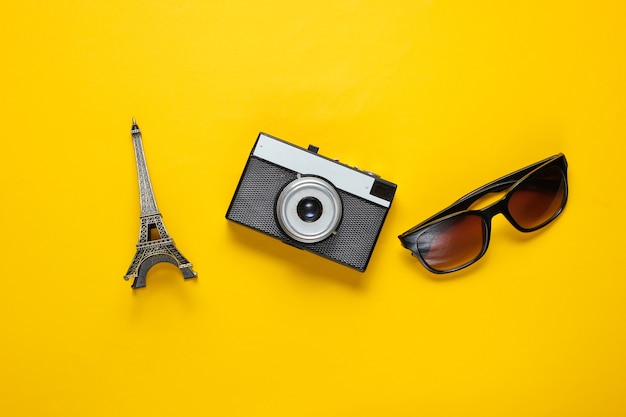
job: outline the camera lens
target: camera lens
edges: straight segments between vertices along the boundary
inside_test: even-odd
[[[321,202],[317,198],[310,196],[304,198],[298,203],[297,207],[297,211],[298,215],[303,221],[308,222],[315,222],[321,217],[323,209]]]
[[[281,229],[291,238],[301,243],[310,244],[319,242],[335,234],[342,219],[342,201],[340,196],[333,186],[322,178],[310,176],[301,176],[286,185],[278,196],[276,203],[276,218]]]

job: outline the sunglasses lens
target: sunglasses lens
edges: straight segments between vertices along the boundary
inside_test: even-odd
[[[508,211],[515,222],[523,229],[534,229],[545,225],[558,215],[564,204],[566,195],[566,182],[564,172],[558,167],[554,166],[546,169],[528,178],[515,189],[510,196],[508,203]]]
[[[463,214],[439,222],[428,228],[418,237],[417,244],[419,253],[423,261],[432,269],[439,272],[448,272],[465,266],[471,263],[481,256],[487,237],[487,226],[482,217],[472,214]]]

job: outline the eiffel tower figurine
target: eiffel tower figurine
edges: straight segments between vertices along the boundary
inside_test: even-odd
[[[136,246],[136,253],[124,278],[128,280],[134,278],[132,288],[146,287],[146,277],[149,269],[157,263],[166,262],[176,265],[181,271],[185,279],[195,278],[198,274],[191,269],[192,265],[176,248],[173,240],[168,234],[163,223],[161,215],[157,207],[144,155],[141,132],[133,117],[131,132],[135,153],[138,174],[141,210],[139,240]]]

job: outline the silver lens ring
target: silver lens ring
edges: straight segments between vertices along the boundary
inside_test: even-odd
[[[341,220],[342,214],[342,204],[340,196],[332,185],[323,179],[316,177],[303,176],[291,182],[283,189],[278,198],[276,206],[277,219],[280,226],[287,235],[296,240],[303,243],[315,243],[324,240],[335,232]],[[308,199],[313,199],[321,203],[322,213],[313,221],[304,220],[298,213],[299,203]]]

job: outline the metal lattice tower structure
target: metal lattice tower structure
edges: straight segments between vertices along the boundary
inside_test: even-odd
[[[146,287],[146,277],[150,268],[158,263],[167,262],[176,265],[181,271],[185,279],[194,278],[198,275],[192,268],[192,264],[181,254],[175,246],[173,239],[168,234],[157,206],[148,172],[143,148],[141,132],[134,118],[132,122],[131,132],[135,153],[139,184],[140,202],[141,207],[139,240],[136,246],[136,253],[124,278],[128,280],[134,278],[132,288]]]

